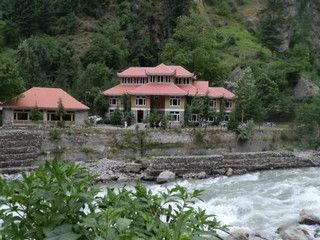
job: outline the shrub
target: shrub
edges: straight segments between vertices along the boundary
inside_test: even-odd
[[[245,142],[252,139],[254,135],[255,127],[253,121],[249,121],[245,124],[240,124],[236,130],[237,137],[238,141],[243,142]]]
[[[123,119],[122,112],[118,109],[115,110],[115,111],[110,114],[110,120],[111,124],[116,125],[121,125],[122,123],[122,117]]]
[[[220,239],[216,230],[226,230],[226,227],[220,224],[213,215],[207,215],[205,211],[193,207],[194,201],[200,199],[201,190],[196,190],[189,194],[184,187],[177,186],[160,194],[154,194],[138,183],[132,191],[125,188],[115,189],[109,188],[106,195],[102,197],[96,194],[100,191],[93,184],[95,179],[87,170],[73,163],[53,161],[48,162],[33,173],[24,173],[22,181],[0,179],[1,205],[5,204],[6,208],[0,209],[0,219],[4,220],[0,235],[0,239],[67,239],[71,240],[112,239],[175,239],[179,240],[186,239]]]
[[[55,128],[53,129],[52,129],[49,131],[49,135],[51,140],[60,140],[61,138],[61,131],[59,129]]]
[[[30,120],[35,121],[41,121],[43,120],[43,116],[42,112],[37,108],[39,107],[35,107],[31,109],[30,112]]]

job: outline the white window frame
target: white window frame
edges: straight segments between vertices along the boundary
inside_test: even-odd
[[[180,112],[172,111],[171,111],[170,114],[170,122],[180,122],[180,115],[181,117]]]
[[[112,106],[117,106],[118,104],[119,98],[117,97],[110,97],[109,101],[109,105]]]
[[[198,122],[199,121],[198,116],[198,114],[192,114],[191,117],[191,122]]]
[[[180,106],[181,105],[181,101],[180,97],[170,97],[170,106]]]
[[[143,96],[136,96],[136,106],[145,106],[146,104],[146,98]],[[140,105],[140,101],[142,101],[141,103]]]
[[[226,100],[225,103],[225,108],[227,109],[231,109],[232,107],[232,103],[233,105],[232,100]]]
[[[224,121],[228,122],[229,120],[230,122],[230,113],[225,113],[224,117]]]
[[[211,99],[210,102],[210,107],[212,107],[214,109],[218,108],[217,107],[217,100],[215,99]]]

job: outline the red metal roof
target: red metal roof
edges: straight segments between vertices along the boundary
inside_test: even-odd
[[[162,63],[155,67],[131,67],[118,74],[119,77],[146,77],[149,75],[160,75],[158,76],[165,75],[169,76],[173,75],[177,77],[186,77],[195,78],[194,74],[192,73],[191,73],[181,66],[178,66],[166,65]]]
[[[197,91],[196,95],[201,96],[203,96],[208,95],[209,91],[209,85],[208,81],[195,81],[194,80],[193,85],[197,90]]]
[[[147,69],[146,72],[147,75],[152,75],[159,76],[157,75],[171,76],[175,75],[176,71],[174,67],[167,66],[163,63],[155,67]]]
[[[196,95],[198,90],[197,89],[196,87],[190,84],[179,84],[181,85],[176,85],[183,90],[188,93],[188,96],[194,96]]]
[[[176,85],[172,83],[159,84],[157,83],[148,83],[143,85],[142,85],[130,91],[129,94],[134,95],[157,95],[176,96],[183,96],[187,95],[187,92],[183,90]]]
[[[208,96],[212,98],[218,98],[233,99],[235,96],[236,95],[226,89],[222,87],[210,87],[209,90]]]
[[[107,90],[103,92],[104,95],[111,96],[119,96],[127,94],[131,91],[141,85],[120,84],[115,86],[114,87]]]
[[[39,109],[43,109],[54,110],[58,109],[58,103],[61,99],[63,105],[66,110],[90,110],[87,106],[78,101],[70,95],[63,90],[59,88],[51,88],[33,87],[22,94],[15,99],[8,102],[3,105],[4,108],[8,108],[27,109],[33,108],[37,106]]]

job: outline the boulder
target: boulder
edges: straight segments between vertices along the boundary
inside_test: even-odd
[[[233,169],[232,168],[228,168],[225,174],[226,174],[226,176],[230,177],[234,175],[235,173]]]
[[[311,98],[316,95],[319,91],[319,87],[314,83],[303,77],[300,77],[294,89],[294,97],[299,100],[305,100]]]
[[[320,225],[320,218],[314,215],[311,211],[303,209],[300,213],[299,216],[299,222],[300,224],[311,225]]]
[[[292,225],[293,226],[288,225],[290,226],[286,226],[280,227],[277,231],[277,232],[282,240],[309,240],[312,238],[308,231],[304,228],[300,226]]]
[[[268,239],[264,238],[257,234],[253,234],[249,232],[246,230],[242,229],[238,229],[230,233],[230,235],[225,239],[228,240],[266,240]]]
[[[174,175],[176,174],[170,171],[164,171],[160,173],[156,180],[158,184],[159,183],[160,184],[169,182],[174,181],[176,176]]]
[[[239,68],[241,67],[236,67],[234,70],[229,73],[228,79],[225,83],[225,86],[228,90],[233,91],[238,87],[238,83],[242,77],[243,78],[246,74],[250,74],[252,73],[252,69],[249,67],[248,67],[244,69]]]

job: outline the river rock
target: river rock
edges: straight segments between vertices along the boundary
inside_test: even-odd
[[[206,172],[202,171],[204,172],[195,173],[191,173],[183,174],[183,179],[203,179],[207,178],[207,176]]]
[[[299,222],[300,224],[311,225],[320,225],[320,218],[314,215],[312,211],[306,210],[304,209],[300,212],[299,217]]]
[[[175,173],[174,173],[170,171],[164,171],[160,173],[156,180],[158,184],[159,183],[160,184],[170,182],[175,180]]]
[[[300,226],[297,226],[294,225],[290,226],[286,226],[280,227],[277,231],[277,232],[282,240],[309,240],[313,239],[312,237],[306,229]]]
[[[235,173],[233,169],[232,168],[228,168],[225,174],[226,174],[226,176],[230,177],[234,175]]]
[[[234,231],[224,240],[266,240],[268,239],[264,238],[257,234],[253,234],[247,231],[248,230],[241,229],[239,229]]]

